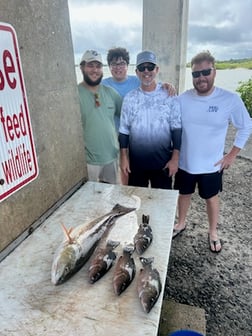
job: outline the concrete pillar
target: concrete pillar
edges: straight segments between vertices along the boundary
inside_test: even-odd
[[[189,0],[143,0],[143,40],[142,42],[143,50],[151,50],[157,54],[159,60],[160,70],[159,79],[162,81],[171,82],[178,89],[178,93],[184,90],[185,79],[187,40],[187,36],[188,14]]]
[[[37,179],[33,181],[0,203],[0,251],[6,248],[14,240],[24,238],[48,215],[48,211],[52,210],[77,187],[81,184],[86,175],[86,166],[84,154],[84,147],[74,62],[74,57],[69,19],[68,4],[67,0],[0,0],[0,21],[11,24],[16,31],[28,101],[30,116],[38,161],[39,173]]]

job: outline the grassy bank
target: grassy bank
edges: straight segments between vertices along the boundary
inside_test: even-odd
[[[216,68],[219,69],[230,69],[241,68],[252,69],[252,59],[240,59],[242,60],[237,60],[221,61],[217,61],[216,64]]]
[[[234,59],[223,61],[216,61],[216,68],[219,69],[232,69],[241,68],[252,69],[252,60],[251,58],[249,59],[238,59],[232,60]],[[187,65],[187,67],[190,67],[190,61]]]

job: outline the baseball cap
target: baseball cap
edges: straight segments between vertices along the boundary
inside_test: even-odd
[[[80,65],[83,61],[84,61],[88,63],[94,61],[96,61],[102,64],[102,58],[101,53],[100,55],[97,51],[93,50],[87,50],[83,55],[81,59]]]
[[[152,63],[156,65],[157,63],[157,59],[155,54],[151,51],[142,51],[144,52],[140,52],[137,56],[136,66],[138,66],[139,65],[147,62]]]

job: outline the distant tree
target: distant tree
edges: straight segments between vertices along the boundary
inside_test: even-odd
[[[239,82],[240,84],[238,88],[236,90],[240,95],[251,117],[252,117],[252,79],[251,77],[248,81],[242,82],[244,81]]]

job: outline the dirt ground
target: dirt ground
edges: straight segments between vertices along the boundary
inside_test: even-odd
[[[248,336],[252,335],[252,253],[251,249],[252,233],[252,161],[244,158],[238,157],[232,167],[225,171],[223,181],[223,191],[220,195],[221,211],[219,226],[219,233],[223,246],[221,253],[217,254],[210,252],[207,237],[208,224],[206,215],[205,202],[195,193],[188,218],[186,230],[172,242],[172,247],[169,261],[165,293],[165,297],[180,303],[199,307],[205,310],[207,325],[207,336]]]

